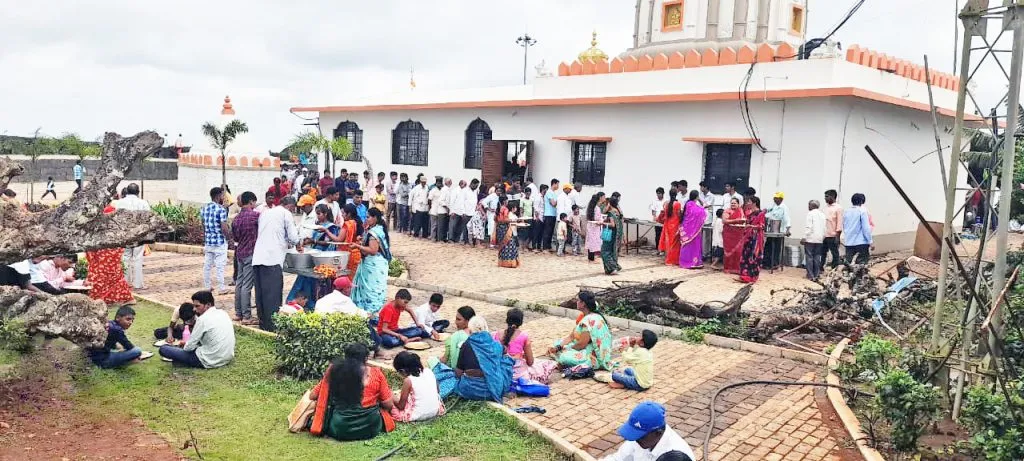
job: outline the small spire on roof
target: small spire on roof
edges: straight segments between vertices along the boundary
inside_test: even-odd
[[[414,68],[410,67],[410,78],[409,82],[410,88],[411,90],[415,90],[416,86],[416,84],[414,76]]]
[[[232,105],[231,100],[229,96],[225,96],[224,101],[222,108],[221,115],[236,115]]]

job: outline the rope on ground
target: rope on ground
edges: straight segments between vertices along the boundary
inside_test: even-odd
[[[719,395],[723,392],[732,388],[755,384],[766,385],[797,386],[829,387],[857,392],[861,392],[856,389],[828,383],[812,382],[788,381],[753,380],[738,382],[726,385],[718,389],[713,395],[709,403],[710,413],[710,419],[708,429],[703,440],[703,447],[702,460],[707,461],[709,456],[710,439],[712,438],[716,416],[715,403]]]

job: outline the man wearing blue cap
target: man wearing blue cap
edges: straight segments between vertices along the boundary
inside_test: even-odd
[[[681,452],[694,461],[695,456],[687,442],[672,429],[667,427],[665,419],[666,409],[661,405],[651,401],[646,401],[637,405],[631,413],[627,421],[618,430],[618,434],[626,439],[617,452],[603,459],[607,461],[656,461],[664,454],[675,451]]]

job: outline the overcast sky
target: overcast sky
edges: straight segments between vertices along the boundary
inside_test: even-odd
[[[365,2],[337,1],[182,1],[163,3],[117,0],[94,1],[0,0],[0,134],[28,135],[38,127],[51,136],[73,131],[90,140],[109,130],[127,134],[146,129],[170,134],[171,140],[182,132],[187,143],[201,145],[199,126],[217,118],[223,96],[231,95],[239,118],[249,123],[251,142],[260,148],[279,150],[302,128],[302,121],[288,112],[289,106],[326,105],[353,97],[409,90],[410,68],[414,68],[418,90],[519,84],[521,80],[522,50],[514,40],[526,30],[539,41],[530,51],[530,75],[542,58],[551,70],[589,46],[590,32],[597,29],[601,48],[612,57],[632,45],[634,0],[380,0]],[[845,46],[854,43],[918,62],[928,53],[934,68],[952,72],[954,0],[870,0],[835,37]],[[809,37],[821,36],[834,26],[854,0],[811,0],[808,11]],[[1006,83],[992,77],[978,81],[984,93],[997,94]]]

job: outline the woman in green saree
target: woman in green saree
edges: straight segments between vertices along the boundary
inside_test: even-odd
[[[547,353],[555,357],[561,369],[570,368],[582,365],[598,370],[608,370],[612,357],[613,340],[609,325],[603,315],[599,312],[594,294],[588,291],[581,291],[577,297],[577,308],[581,313],[572,332],[566,337],[556,341]]]
[[[393,396],[383,372],[377,367],[368,366],[366,362],[369,355],[369,348],[364,343],[352,343],[345,346],[345,359],[336,359],[330,366],[321,380],[310,392],[310,399],[317,402],[310,430],[312,435],[325,435],[340,441],[368,440],[383,432],[392,432],[396,425],[390,414],[393,403]]]
[[[622,212],[619,208],[619,197],[613,194],[607,201],[607,208],[605,212],[605,229],[611,231],[610,239],[605,240],[602,235],[601,256],[606,275],[613,275],[619,271],[621,267],[618,263],[618,259],[623,228]],[[601,234],[605,233],[604,229]]]

